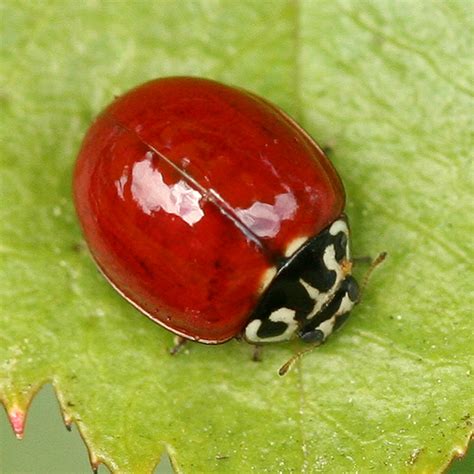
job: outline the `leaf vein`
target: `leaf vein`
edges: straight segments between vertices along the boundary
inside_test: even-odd
[[[450,76],[444,73],[431,56],[427,53],[416,47],[411,46],[379,29],[365,22],[356,14],[354,12],[342,7],[342,11],[357,25],[377,37],[382,38],[389,43],[398,48],[409,52],[416,55],[424,61],[432,70],[439,77],[460,92],[470,97],[474,97],[474,93],[472,90],[455,80],[452,75]]]

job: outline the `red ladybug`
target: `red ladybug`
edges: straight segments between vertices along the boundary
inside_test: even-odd
[[[359,298],[359,288],[351,273],[348,221],[343,213],[345,197],[342,183],[331,163],[317,144],[288,116],[277,107],[250,92],[204,79],[173,76],[148,82],[121,96],[105,109],[88,131],[78,157],[74,178],[75,204],[87,243],[100,270],[119,293],[149,318],[183,338],[209,344],[218,344],[239,336],[254,344],[287,340],[297,336],[307,342],[323,342],[347,316]]]

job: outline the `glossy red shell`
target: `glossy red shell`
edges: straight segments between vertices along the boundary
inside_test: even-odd
[[[201,342],[218,343],[232,338],[242,330],[260,294],[264,274],[295,239],[314,236],[340,215],[344,206],[344,191],[337,173],[321,150],[300,127],[278,108],[246,91],[199,78],[163,78],[143,84],[115,100],[97,119],[87,133],[78,157],[74,179],[74,195],[77,212],[89,247],[101,271],[121,294],[152,319],[176,333]],[[253,235],[243,231],[244,225]]]

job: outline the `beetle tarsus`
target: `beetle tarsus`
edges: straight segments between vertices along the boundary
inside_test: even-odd
[[[253,346],[252,361],[257,362],[261,362],[262,360],[262,356],[263,346],[261,345],[255,345]]]
[[[187,339],[184,338],[180,336],[176,336],[174,339],[174,346],[171,348],[169,350],[170,355],[175,355],[183,349],[187,342]]]

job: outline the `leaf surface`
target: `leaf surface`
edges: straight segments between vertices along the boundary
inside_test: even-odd
[[[0,215],[0,396],[19,432],[32,395],[47,381],[54,383],[66,420],[76,422],[89,448],[93,463],[103,462],[117,472],[144,473],[151,472],[165,449],[178,472],[439,472],[456,452],[463,450],[472,431],[473,347],[471,240],[472,183],[471,168],[473,93],[472,3],[465,1],[340,1],[258,2],[250,1],[128,2],[59,1],[47,2],[3,1],[0,95],[2,101]],[[297,343],[269,346],[260,365],[250,361],[250,348],[235,341],[215,348],[195,344],[177,358],[166,355],[173,336],[138,314],[107,285],[84,250],[71,199],[71,172],[80,141],[94,116],[116,95],[150,78],[183,74],[209,77],[252,90],[279,105],[300,121],[330,154],[346,185],[355,255],[373,255],[384,249],[390,253],[385,265],[374,275],[361,303],[343,329],[281,379],[276,374],[278,367],[300,347]]]

